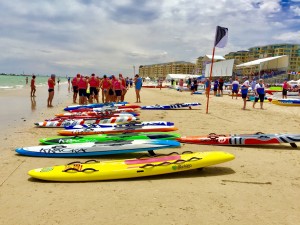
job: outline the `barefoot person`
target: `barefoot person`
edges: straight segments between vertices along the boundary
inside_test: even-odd
[[[48,80],[48,93],[49,93],[47,101],[47,106],[49,107],[53,107],[52,103],[54,95],[55,78],[55,74],[52,74],[50,78]]]
[[[264,87],[263,79],[259,79],[259,82],[260,83],[256,84],[255,88],[254,92],[255,90],[255,96],[256,96],[254,101],[253,104],[253,108],[255,108],[255,105],[258,100],[260,100],[260,108],[263,109],[264,109],[263,106],[265,94],[265,85]]]
[[[248,94],[249,82],[247,77],[243,77],[244,81],[244,82],[241,87],[241,90],[243,102],[243,108],[241,109],[245,110],[246,108],[247,96]]]
[[[136,74],[135,77],[134,81],[135,85],[136,99],[136,103],[141,103],[140,94],[140,93],[142,86],[142,79],[138,76],[140,75]]]
[[[80,78],[80,74],[78,74],[73,78],[72,82],[73,92],[73,103],[76,103],[76,101],[78,94],[78,82]]]
[[[232,100],[234,96],[235,93],[236,95],[236,100],[238,97],[239,87],[239,83],[238,78],[237,76],[236,78],[232,83],[231,88],[232,86]]]
[[[31,97],[35,97],[36,88],[35,84],[35,80],[36,76],[34,75],[33,74],[31,81]]]

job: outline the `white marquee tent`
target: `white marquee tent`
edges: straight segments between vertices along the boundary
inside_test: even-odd
[[[259,71],[267,69],[286,68],[288,67],[289,60],[287,55],[281,55],[283,56],[279,56],[264,58],[256,60],[241,64],[236,66],[236,68],[242,68],[259,67]]]
[[[183,74],[168,74],[166,78],[166,80],[173,80],[171,79],[175,80],[184,79],[193,78],[197,78],[202,75]]]
[[[228,76],[232,76],[233,69],[234,59],[229,59],[231,60],[228,60],[216,62],[213,64],[212,77],[218,77],[222,76],[224,77]],[[210,77],[210,73],[211,67],[212,64],[207,64],[205,70],[205,77]]]

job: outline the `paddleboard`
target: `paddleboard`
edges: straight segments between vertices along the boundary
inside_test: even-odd
[[[122,102],[114,103],[116,102],[112,102],[110,103],[99,103],[83,105],[72,105],[68,106],[65,108],[63,109],[66,111],[73,110],[81,108],[91,108],[108,107],[117,107],[123,105],[128,104],[128,102]]]
[[[82,126],[80,127],[88,126],[106,124],[124,123],[128,122],[135,121],[138,119],[135,117],[125,117],[121,116],[123,117],[113,117],[106,119],[94,119],[90,120],[82,119],[71,119],[61,120],[47,121],[34,123],[37,127],[52,128],[71,127]]]
[[[210,152],[199,152],[191,153],[191,152],[179,154],[172,154],[163,156],[132,159],[118,160],[101,162],[93,160],[89,160],[85,162],[72,162],[66,165],[54,166],[47,167],[30,170],[28,173],[31,177],[42,180],[71,182],[78,181],[90,181],[109,180],[142,177],[173,173],[196,169],[210,166],[234,160],[235,156],[229,153],[223,152],[212,151]]]
[[[106,155],[127,153],[143,151],[152,151],[158,149],[173,147],[180,147],[180,142],[173,140],[130,140],[126,141],[121,141],[99,142],[91,142],[74,144],[56,145],[51,145],[35,146],[19,148],[16,149],[16,152],[22,155],[30,156],[47,157],[72,157],[93,156],[97,156]]]
[[[122,133],[151,132],[164,132],[175,131],[179,129],[173,126],[172,126],[150,125],[148,126],[141,126],[121,127],[111,127],[93,128],[73,129],[67,129],[59,131],[58,132],[59,135],[66,136],[83,135],[104,134]]]
[[[185,143],[197,144],[208,145],[254,145],[271,144],[290,143],[292,147],[296,147],[296,142],[300,142],[300,134],[266,134],[259,132],[255,134],[240,134],[224,135],[216,134],[212,133],[207,136],[183,136],[175,140]]]
[[[180,137],[180,135],[176,133],[156,132],[150,132],[148,133],[138,133],[116,134],[101,134],[97,135],[77,136],[62,136],[46,138],[40,139],[40,143],[45,144],[51,145],[60,144],[72,144],[90,142],[100,142],[115,141],[128,140],[149,139],[153,139],[172,140]]]
[[[141,106],[141,109],[146,110],[166,110],[183,108],[187,107],[191,108],[193,106],[198,106],[202,104],[198,103],[194,102],[196,103],[180,103],[165,105],[160,105],[156,104],[158,105]]]
[[[300,99],[273,99],[271,102],[274,104],[284,106],[300,106]]]

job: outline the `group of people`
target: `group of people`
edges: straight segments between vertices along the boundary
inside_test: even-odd
[[[83,105],[89,103],[93,103],[94,101],[99,104],[99,94],[101,91],[102,99],[102,103],[115,102],[122,102],[125,100],[125,96],[128,90],[132,85],[132,83],[128,77],[125,79],[122,74],[119,74],[118,77],[112,74],[109,78],[106,74],[101,78],[97,76],[94,73],[90,76],[86,76],[78,74],[72,79],[73,95],[73,103],[76,103],[77,98],[79,95],[79,104]],[[141,102],[140,92],[142,85],[142,80],[137,73],[134,79],[136,95],[136,101],[137,103]]]

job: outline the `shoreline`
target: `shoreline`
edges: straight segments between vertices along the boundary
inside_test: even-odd
[[[32,122],[53,117],[55,113],[62,112],[65,105],[72,105],[72,96],[64,91],[59,93],[65,98],[54,98],[55,108],[46,108],[45,93],[38,89],[37,94],[41,102],[36,104],[44,104],[45,108],[40,108],[19,127],[14,127],[3,135],[3,148],[0,154],[2,160],[0,190],[1,210],[4,216],[0,217],[0,224],[80,224],[87,222],[113,224],[120,220],[122,224],[151,224],[155,223],[174,224],[207,224],[296,224],[300,220],[298,199],[300,191],[299,167],[300,155],[299,146],[296,150],[286,144],[261,146],[211,146],[184,144],[178,149],[159,150],[158,153],[193,151],[225,151],[235,155],[235,160],[200,170],[135,179],[99,182],[66,183],[44,182],[30,179],[27,173],[30,169],[62,164],[77,160],[84,161],[88,159],[72,158],[44,158],[17,156],[14,151],[16,147],[37,145],[40,138],[56,135],[57,128],[35,128]],[[183,135],[200,135],[234,133],[238,134],[262,132],[267,133],[300,133],[300,116],[298,107],[284,107],[265,102],[266,110],[252,109],[252,102],[247,103],[248,110],[241,110],[242,99],[235,100],[228,96],[210,98],[209,113],[205,114],[206,102],[205,95],[192,95],[188,92],[180,92],[167,88],[161,89],[141,89],[141,105],[168,104],[179,102],[200,102],[202,105],[191,110],[141,110],[141,121],[162,120],[174,122],[179,129],[176,133]],[[96,157],[100,160],[110,160],[135,157],[141,154],[122,154],[114,156]],[[134,88],[130,88],[125,99],[130,102],[135,102]]]

